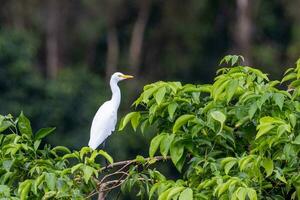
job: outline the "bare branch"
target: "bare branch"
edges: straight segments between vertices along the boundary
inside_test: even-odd
[[[138,161],[135,159],[131,160],[121,161],[113,163],[101,168],[99,171],[103,171],[117,167],[122,166],[126,166],[137,163]],[[168,160],[171,158],[169,156],[165,157],[161,156],[156,156],[152,158],[145,158],[145,162],[149,162],[149,161],[154,159],[155,161]]]

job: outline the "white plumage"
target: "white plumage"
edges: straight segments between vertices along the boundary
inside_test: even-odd
[[[90,148],[95,149],[101,144],[104,142],[107,137],[111,135],[111,134],[115,129],[115,128],[117,121],[117,113],[120,103],[121,99],[121,95],[120,90],[117,84],[118,84],[119,81],[131,78],[133,78],[133,76],[127,75],[125,75],[119,72],[115,72],[111,77],[110,81],[110,85],[112,93],[112,97],[111,100],[105,102],[98,110],[93,119],[93,120],[90,132],[90,139],[88,145]]]

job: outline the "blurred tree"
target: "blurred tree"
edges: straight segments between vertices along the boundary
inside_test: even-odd
[[[251,16],[252,12],[251,8],[252,8],[253,1],[245,0],[236,0],[237,9],[236,14],[236,28],[234,32],[234,38],[236,45],[236,52],[238,52],[243,55],[246,59],[246,63],[250,64],[251,62],[251,57],[250,53],[251,49],[251,41],[252,29],[253,25],[252,24],[252,20]]]
[[[131,42],[129,48],[129,62],[131,70],[133,75],[138,75],[139,71],[139,66],[141,62],[142,48],[143,46],[144,34],[149,16],[149,14],[151,6],[151,1],[153,0],[142,0],[135,3],[138,4],[138,14],[136,20],[134,24],[132,33],[131,38]]]
[[[105,3],[106,7],[105,8],[105,15],[107,31],[107,51],[106,68],[106,72],[105,76],[107,81],[111,75],[116,71],[117,71],[117,67],[119,59],[119,52],[120,50],[118,38],[117,23],[118,19],[118,11],[121,7],[122,0],[106,0]]]
[[[59,5],[59,1],[57,0],[48,0],[46,5],[47,9],[46,22],[46,56],[47,62],[46,60],[47,70],[46,70],[48,78],[54,78],[57,76],[58,70],[60,64],[59,57],[59,41],[58,37],[59,35],[58,31],[60,18],[59,13],[60,8]]]

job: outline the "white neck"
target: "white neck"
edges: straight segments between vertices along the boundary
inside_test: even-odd
[[[116,107],[117,110],[120,104],[121,98],[121,93],[116,81],[112,80],[110,80],[110,85],[112,93],[112,97],[111,100]]]

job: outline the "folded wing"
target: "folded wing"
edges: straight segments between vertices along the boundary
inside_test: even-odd
[[[110,101],[107,101],[99,108],[93,120],[90,132],[90,138],[88,146],[92,148],[92,149],[96,149],[100,144],[104,142],[104,141],[115,129],[116,124],[117,120],[117,113]]]

